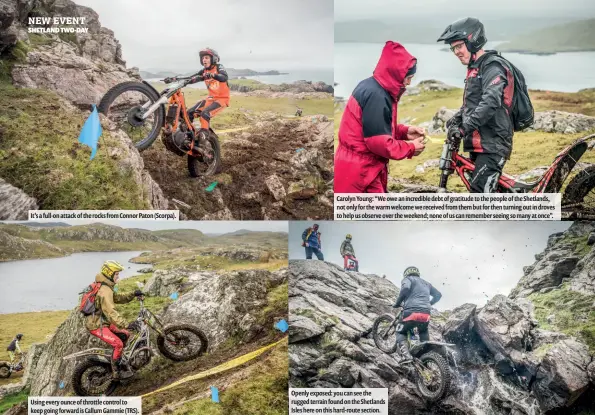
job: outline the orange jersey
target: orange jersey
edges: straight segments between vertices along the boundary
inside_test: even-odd
[[[217,64],[208,69],[204,69],[198,73],[200,74],[198,75],[203,76],[207,73],[212,73],[218,75],[218,79],[224,77],[226,81],[222,81],[212,78],[203,79],[206,85],[209,93],[209,96],[216,100],[229,100],[230,96],[230,91],[228,81],[227,83],[228,76],[225,70],[221,64]]]

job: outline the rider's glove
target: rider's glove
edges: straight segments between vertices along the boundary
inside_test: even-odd
[[[447,139],[460,138],[464,136],[464,131],[460,126],[455,124],[450,126],[447,131]]]
[[[173,82],[177,81],[177,78],[175,77],[168,77],[164,79],[164,83],[168,84]]]
[[[132,331],[136,331],[136,332],[140,331],[140,326],[139,322],[135,320],[136,321],[133,321],[127,326],[127,330]]]

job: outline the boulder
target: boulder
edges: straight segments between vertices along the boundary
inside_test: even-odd
[[[26,193],[8,183],[0,178],[0,220],[27,220],[29,216],[29,210],[37,210],[39,207],[36,199],[27,195]]]
[[[442,334],[446,340],[452,343],[464,343],[469,337],[474,325],[474,319],[477,306],[474,304],[467,303],[452,310],[447,320],[444,324]]]

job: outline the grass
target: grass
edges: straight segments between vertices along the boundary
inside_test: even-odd
[[[85,119],[82,113],[73,112],[63,107],[57,94],[49,91],[16,88],[6,82],[0,82],[0,173],[0,177],[37,199],[41,209],[146,209],[149,205],[143,200],[142,190],[133,179],[129,171],[121,168],[107,153],[106,149],[119,146],[105,130],[95,160],[89,161],[90,149],[78,143],[77,139]]]
[[[147,274],[142,274],[122,280],[117,285],[118,292],[125,293],[132,292],[137,289],[144,290],[138,287],[137,282],[145,282],[149,280],[153,273],[149,273]],[[165,307],[174,301],[168,297],[146,296],[144,302],[144,306],[155,314],[161,312]],[[136,299],[126,304],[116,304],[116,309],[126,320],[131,321],[137,317],[139,310],[139,304]]]
[[[0,414],[1,414],[7,411],[12,407],[22,402],[28,402],[29,390],[24,390],[16,394],[8,395],[4,397],[4,398],[0,400]]]
[[[0,314],[0,360],[9,360],[6,348],[17,333],[22,333],[24,336],[20,343],[22,351],[27,351],[31,344],[45,342],[48,335],[53,334],[56,328],[68,317],[70,310],[64,310],[60,311],[51,311],[22,313]]]
[[[283,415],[288,414],[288,375],[287,342],[275,347],[272,351],[263,361],[248,367],[245,371],[244,380],[234,384],[225,390],[219,392],[220,403],[213,403],[210,397],[191,402],[174,411],[174,415],[244,415],[248,414],[271,415]]]
[[[567,284],[563,284],[561,288],[553,290],[545,294],[535,293],[529,296],[535,307],[535,317],[539,322],[542,329],[555,331],[559,331],[568,335],[575,336],[587,344],[591,353],[595,353],[595,309],[593,305],[595,301],[595,295],[589,295],[570,290]],[[549,315],[555,315],[554,319],[551,324],[546,320]]]
[[[286,282],[278,286],[267,293],[267,306],[263,308],[258,319],[266,328],[267,324],[273,332],[276,330],[273,325],[275,318],[288,315],[288,283]]]
[[[505,172],[514,175],[522,173],[537,167],[549,165],[558,153],[577,138],[587,136],[588,132],[569,135],[541,132],[535,132],[515,133],[513,151],[510,160],[506,163]],[[403,97],[399,104],[398,112],[399,120],[410,119],[409,123],[417,125],[426,121],[430,121],[438,110],[442,107],[453,109],[461,107],[463,90],[458,88],[446,91],[425,91],[420,94]],[[389,167],[391,177],[400,178],[417,184],[438,185],[440,172],[437,167],[425,169],[424,173],[416,173],[416,166],[422,165],[425,161],[439,159],[445,134],[431,136],[434,140],[426,145],[426,149],[421,155],[409,160],[390,161]],[[555,110],[580,113],[595,116],[595,89],[572,93],[541,91],[530,91],[531,98],[536,111]],[[466,190],[461,180],[455,174],[449,178],[449,190],[461,192]],[[338,140],[338,130],[343,111],[339,108],[335,113],[335,144]],[[579,161],[595,163],[595,153],[587,152]]]

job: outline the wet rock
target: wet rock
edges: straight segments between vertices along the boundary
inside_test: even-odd
[[[532,389],[538,400],[540,407],[544,412],[567,407],[579,398],[581,394],[587,390],[589,383],[587,368],[591,360],[587,346],[570,339],[559,342],[551,348],[545,356],[538,370],[535,382]]]
[[[277,201],[283,200],[286,196],[285,189],[281,180],[277,175],[273,174],[265,179],[265,183],[269,191]]]
[[[27,220],[29,216],[29,210],[37,210],[39,207],[35,198],[29,196],[24,192],[8,183],[0,178],[0,220]]]
[[[448,342],[457,343],[463,342],[468,339],[470,333],[473,328],[475,313],[477,306],[474,304],[465,304],[456,308],[452,311],[443,327],[442,335]]]

